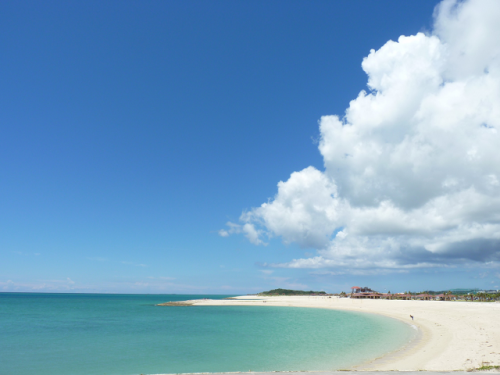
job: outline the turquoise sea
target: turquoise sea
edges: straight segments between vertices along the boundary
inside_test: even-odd
[[[111,375],[208,372],[295,370],[323,370],[344,369],[398,348],[413,338],[413,330],[404,323],[376,315],[305,308],[260,306],[202,307],[159,307],[154,304],[170,301],[200,298],[224,298],[229,296],[66,294],[0,293],[0,375]]]

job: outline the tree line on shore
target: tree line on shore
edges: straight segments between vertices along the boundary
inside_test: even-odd
[[[273,290],[262,292],[257,295],[262,296],[296,296],[311,295],[315,295],[326,296],[327,294],[326,292],[322,291],[303,291],[297,290],[283,289],[279,288]]]

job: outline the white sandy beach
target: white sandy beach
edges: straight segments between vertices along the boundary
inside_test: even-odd
[[[416,327],[418,331],[417,338],[404,348],[354,368],[351,370],[388,370],[411,371],[425,370],[432,371],[462,371],[480,367],[484,365],[500,365],[500,303],[425,301],[371,300],[357,300],[345,298],[310,297],[306,296],[276,297],[255,297],[244,296],[229,300],[195,300],[193,305],[244,305],[269,306],[287,306],[337,309],[379,314],[401,320]],[[258,300],[244,300],[249,298],[258,298]],[[414,315],[415,321],[411,320],[410,315]]]

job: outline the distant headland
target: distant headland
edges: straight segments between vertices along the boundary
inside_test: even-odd
[[[322,291],[306,291],[296,290],[284,289],[278,288],[280,289],[274,289],[269,291],[265,291],[258,294],[260,296],[320,296],[324,296],[328,295],[326,292]]]

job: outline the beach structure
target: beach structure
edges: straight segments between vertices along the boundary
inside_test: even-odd
[[[457,296],[452,294],[446,293],[442,293],[444,294],[440,294],[435,296],[434,295],[435,299],[444,301],[449,300],[456,299]]]
[[[499,293],[500,291],[500,290],[496,290],[493,289],[489,290],[481,290],[476,292],[479,293],[483,293],[492,294]]]
[[[430,300],[434,298],[434,295],[423,293],[422,294],[418,294],[416,297],[416,299],[421,300]]]
[[[351,293],[351,298],[362,299],[377,299],[384,298],[384,295],[375,291],[374,291],[368,287],[364,287],[354,286],[352,287],[351,288],[352,292]]]
[[[412,294],[401,293],[397,293],[395,294],[384,294],[384,298],[388,299],[392,299],[409,300],[414,299]]]
[[[356,293],[351,296],[351,298],[364,299],[379,299],[383,297],[383,294],[375,292],[369,293],[371,292],[366,293],[360,292],[362,293]]]
[[[351,294],[364,293],[377,293],[377,292],[368,287],[364,286],[366,287],[353,286],[352,288],[351,286]]]

